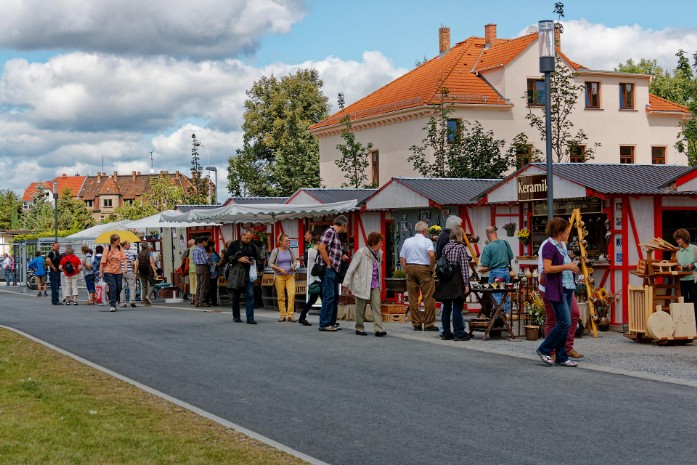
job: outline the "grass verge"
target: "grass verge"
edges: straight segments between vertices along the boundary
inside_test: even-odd
[[[8,330],[0,329],[0,453],[0,464],[49,464],[54,465],[101,464],[301,464],[305,462],[209,420],[51,350]]]

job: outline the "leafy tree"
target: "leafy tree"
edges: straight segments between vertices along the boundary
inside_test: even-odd
[[[508,153],[500,153],[506,141],[495,139],[492,131],[486,131],[478,121],[473,123],[449,118],[454,111],[448,102],[448,89],[442,89],[439,101],[435,106],[435,110],[424,128],[426,134],[420,146],[414,145],[409,149],[413,152],[408,159],[422,176],[440,178],[446,177],[495,178],[500,177],[513,163],[516,158]]]
[[[347,181],[340,187],[347,187],[360,188],[369,187],[368,180],[367,169],[369,165],[369,157],[373,144],[369,143],[365,146],[356,140],[356,137],[352,130],[352,126],[350,117],[347,113],[340,122],[344,125],[341,136],[345,143],[337,144],[336,148],[342,153],[341,157],[334,162],[344,174],[344,177]],[[339,93],[338,100],[338,105],[341,111],[344,109],[344,97],[342,93]]]
[[[4,190],[0,190],[0,230],[10,230],[19,228],[20,224],[20,219],[22,208],[22,201],[12,190],[8,189]]]
[[[507,157],[511,160],[515,160],[515,166],[517,170],[528,163],[538,162],[542,161],[543,152],[532,144],[529,140],[527,135],[521,132],[514,137],[507,151]]]
[[[149,181],[150,187],[150,191],[144,195],[145,201],[150,203],[160,211],[174,209],[177,205],[185,203],[185,194],[183,190],[180,186],[176,185],[174,181],[170,176],[160,175],[156,177],[151,177]]]
[[[161,211],[151,203],[144,200],[138,201],[131,204],[125,204],[116,208],[114,212],[115,216],[119,219],[136,220],[153,215]]]
[[[58,203],[58,229],[62,230],[79,231],[90,227],[94,225],[94,219],[83,201],[75,197],[70,189],[66,188],[59,194]],[[54,215],[54,207],[52,203],[47,201],[43,195],[37,195],[31,208],[25,212],[22,218],[22,226],[27,229],[38,232],[54,230],[55,226]]]
[[[301,187],[319,187],[321,181],[319,175],[319,146],[317,140],[306,129],[328,116],[328,99],[320,91],[323,83],[315,69],[300,69],[296,73],[280,78],[264,76],[247,91],[247,98],[245,102],[243,148],[237,150],[236,155],[229,158],[228,189],[234,195],[257,195],[262,196],[289,195]]]
[[[555,59],[555,70],[551,75],[550,81],[552,141],[553,152],[557,162],[568,162],[573,150],[578,146],[585,145],[584,157],[586,161],[593,159],[597,148],[602,144],[595,142],[591,148],[588,144],[588,137],[582,129],[578,129],[573,134],[574,124],[571,118],[573,110],[580,96],[584,94],[584,85],[574,83],[574,74],[569,67],[564,64],[558,55]],[[546,132],[544,108],[528,105],[528,113],[525,118],[533,129],[537,129],[542,140],[546,140]],[[523,97],[529,104],[530,96],[526,93]],[[537,101],[538,96],[532,95],[532,101]]]
[[[192,142],[191,183],[186,193],[184,200],[185,203],[195,205],[209,204],[209,195],[210,185],[208,179],[202,176],[203,170],[200,163],[200,157],[198,153],[198,148],[201,144],[197,139],[195,134],[192,134]]]

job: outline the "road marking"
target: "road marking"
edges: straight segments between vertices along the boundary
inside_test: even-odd
[[[100,371],[113,377],[119,379],[140,389],[175,404],[228,428],[232,429],[272,447],[289,454],[314,465],[329,465],[329,464],[287,446],[255,432],[180,400],[99,365],[24,332],[20,330],[2,325],[0,327],[9,330],[40,344],[50,349]]]

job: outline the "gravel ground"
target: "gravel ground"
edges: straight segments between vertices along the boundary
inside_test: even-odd
[[[659,346],[652,343],[637,343],[616,332],[599,332],[597,339],[588,334],[576,339],[574,347],[577,351],[585,355],[579,362],[579,367],[589,369],[697,387],[697,344]],[[472,340],[465,342],[442,341],[436,332],[414,332],[410,323],[384,323],[388,335],[455,347],[460,347],[464,350],[495,353],[529,359],[538,359],[535,350],[543,340],[527,341],[523,335],[513,340],[505,338],[492,338],[482,341],[482,333],[475,332]],[[354,326],[352,322],[346,322],[347,329]],[[368,331],[373,328],[366,325]]]

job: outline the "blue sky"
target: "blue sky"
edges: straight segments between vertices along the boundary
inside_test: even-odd
[[[2,186],[21,193],[29,183],[65,173],[95,174],[104,165],[105,172],[149,171],[149,151],[154,151],[155,170],[189,172],[191,134],[195,132],[219,171],[219,196],[225,197],[227,159],[241,146],[245,91],[262,76],[288,74],[303,66],[316,68],[324,82],[324,92],[333,104],[339,91],[344,93],[349,104],[410,70],[418,59],[437,55],[439,26],[450,26],[452,44],[474,35],[482,37],[485,23],[497,23],[498,37],[516,37],[540,19],[554,19],[553,1],[506,1],[488,2],[439,1],[235,0],[147,0],[90,0],[77,9],[78,0],[18,0],[3,4],[0,27],[0,171],[4,173]],[[665,68],[675,67],[675,52],[682,47],[690,54],[697,51],[696,1],[617,1],[566,1],[562,50],[574,60],[594,69],[611,69],[628,58],[655,58]]]

